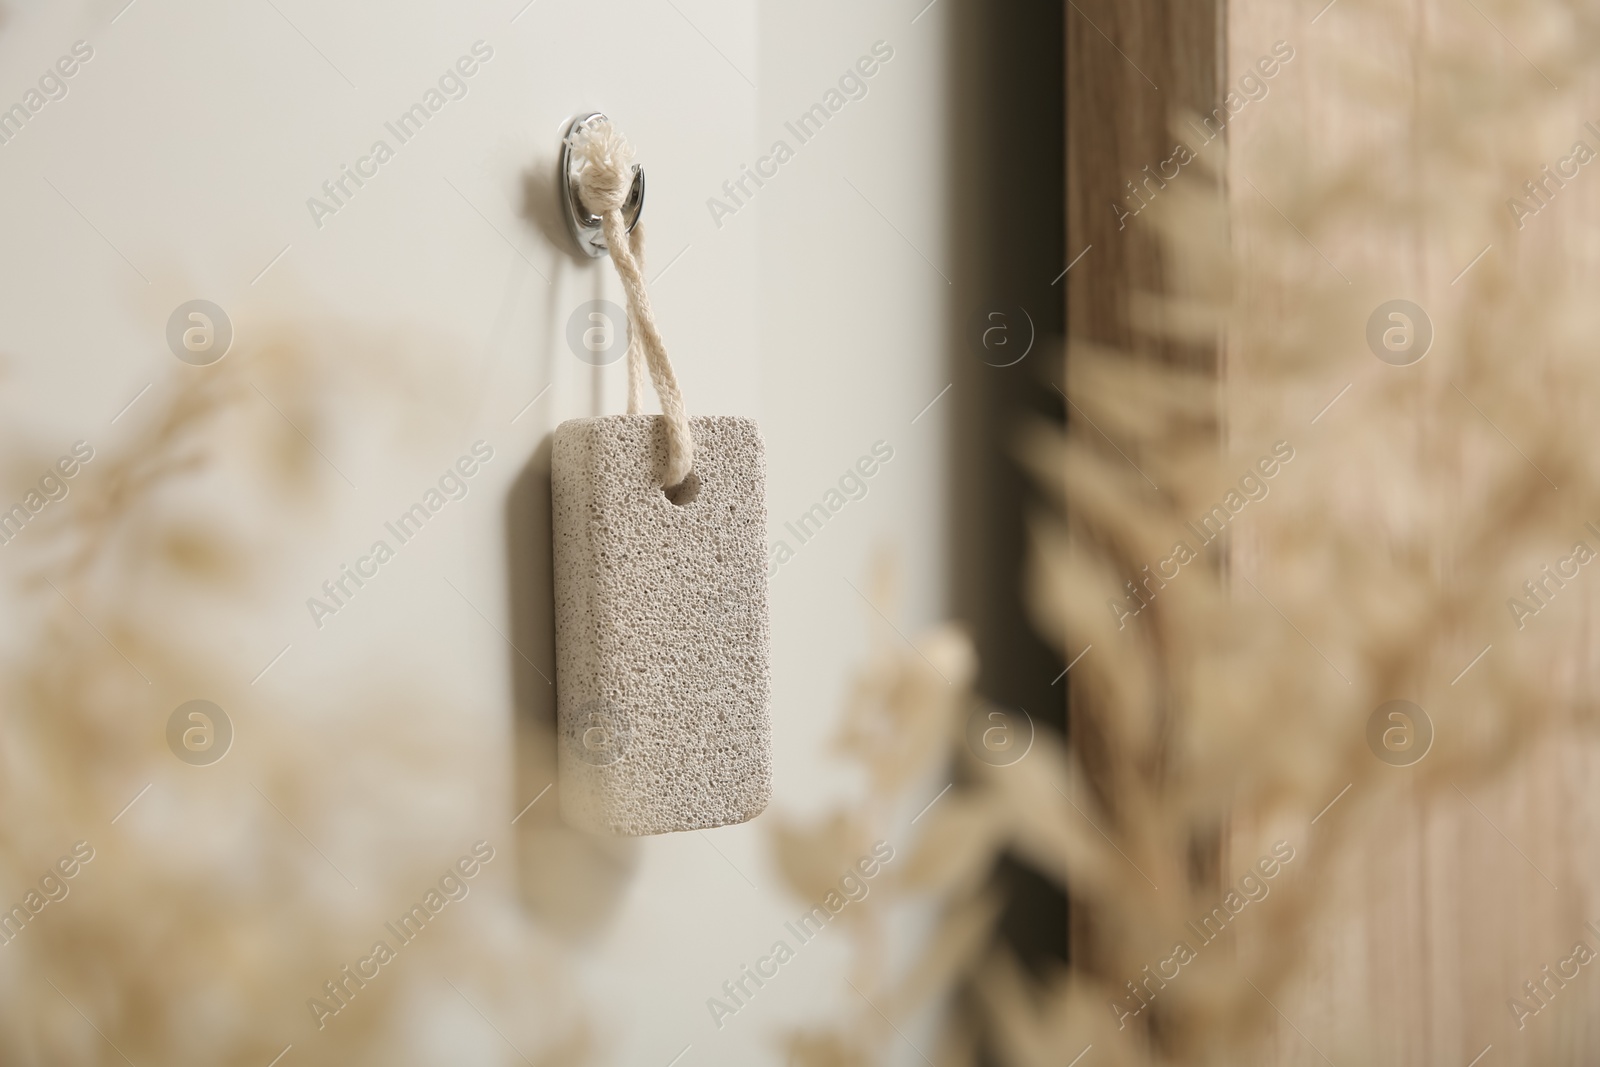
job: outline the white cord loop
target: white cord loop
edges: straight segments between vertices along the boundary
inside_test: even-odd
[[[580,128],[571,140],[580,198],[585,208],[601,218],[610,255],[627,294],[629,338],[627,354],[629,383],[628,413],[641,414],[644,400],[643,374],[646,365],[666,423],[668,457],[665,487],[677,487],[689,476],[693,465],[693,441],[681,392],[653,314],[642,270],[644,244],[642,224],[629,235],[621,211],[633,181],[633,149],[607,119],[597,119]]]

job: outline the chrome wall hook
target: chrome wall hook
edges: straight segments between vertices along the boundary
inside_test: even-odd
[[[576,178],[572,144],[574,135],[590,123],[606,117],[601,113],[595,112],[577,116],[569,125],[563,137],[558,179],[560,194],[566,208],[565,213],[569,228],[576,243],[588,256],[597,258],[609,253],[600,217],[591,213],[582,203]],[[634,179],[621,209],[627,230],[630,234],[637,224],[644,203],[645,179],[642,165],[633,164]]]

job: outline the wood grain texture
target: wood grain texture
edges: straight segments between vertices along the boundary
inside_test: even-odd
[[[1276,1031],[1263,1062],[1292,1067],[1354,1063],[1519,1065],[1600,1063],[1600,976],[1592,964],[1565,983],[1551,983],[1550,1006],[1520,1028],[1507,1003],[1515,996],[1532,1005],[1522,985],[1569,956],[1579,940],[1600,952],[1600,936],[1584,925],[1600,917],[1595,854],[1600,748],[1573,729],[1533,746],[1499,779],[1461,782],[1434,794],[1406,790],[1381,801],[1353,790],[1339,804],[1373,804],[1377,827],[1361,837],[1356,853],[1339,861],[1308,846],[1303,870],[1324,881],[1325,910],[1299,946],[1302,974],[1276,1002]],[[1271,94],[1229,126],[1229,199],[1236,211],[1260,208],[1263,197],[1317,249],[1308,269],[1325,271],[1327,284],[1417,300],[1425,306],[1447,307],[1453,281],[1480,250],[1482,241],[1401,221],[1382,239],[1318,228],[1296,214],[1296,180],[1274,165],[1273,151],[1252,138],[1264,116],[1305,131],[1306,157],[1313,168],[1323,146],[1379,145],[1397,128],[1418,140],[1417,94],[1439,89],[1419,84],[1419,53],[1430,45],[1467,38],[1494,62],[1527,62],[1474,7],[1428,0],[1396,0],[1401,33],[1376,40],[1335,5],[1313,23],[1321,4],[1304,7],[1265,0],[1229,0],[1228,69],[1242,73],[1278,39],[1293,44],[1298,57],[1271,85]],[[1337,65],[1353,54],[1396,74],[1404,89],[1375,112],[1355,112],[1328,91]],[[1418,697],[1448,729],[1454,676],[1471,651],[1457,662],[1430,665],[1439,681]],[[1588,622],[1578,620],[1567,634],[1546,638],[1569,641],[1574,672],[1594,660]],[[1443,186],[1452,176],[1429,173],[1421,159],[1391,161],[1418,187]],[[1569,226],[1594,226],[1600,202],[1564,203]],[[1243,812],[1232,837],[1243,860],[1248,821]],[[1253,255],[1247,239],[1235,245],[1239,257]],[[1548,255],[1567,255],[1555,234]]]
[[[1091,249],[1065,277],[1069,337],[1129,348],[1138,341],[1129,327],[1128,307],[1132,293],[1162,288],[1161,256],[1153,235],[1121,216],[1140,203],[1129,194],[1129,184],[1170,156],[1174,142],[1169,132],[1172,119],[1184,110],[1205,114],[1220,102],[1219,63],[1223,21],[1223,0],[1072,0],[1067,17],[1067,218],[1069,258]],[[1190,354],[1199,362],[1214,361],[1215,352]]]
[[[1129,194],[1130,184],[1171,155],[1174,141],[1169,131],[1173,119],[1185,111],[1205,114],[1218,104],[1224,0],[1071,0],[1066,15],[1067,259],[1075,262],[1063,279],[1068,340],[1124,349],[1150,348],[1151,342],[1132,330],[1129,312],[1136,295],[1163,290],[1162,256],[1154,234],[1127,217],[1140,202]],[[1074,964],[1094,972],[1096,955],[1094,916],[1074,905],[1068,919]],[[1068,676],[1069,736],[1093,781],[1100,747],[1082,717],[1069,714],[1076,695]],[[1216,369],[1218,350],[1161,343],[1155,354],[1187,365]],[[1202,849],[1200,878],[1216,875],[1216,849]]]
[[[1302,975],[1275,1003],[1275,1032],[1260,1062],[1296,1067],[1366,1063],[1489,1065],[1600,1062],[1600,969],[1592,964],[1564,983],[1545,978],[1581,942],[1600,952],[1600,861],[1595,860],[1600,814],[1600,747],[1574,730],[1534,747],[1498,781],[1463,781],[1439,794],[1402,793],[1383,801],[1376,830],[1351,859],[1338,865],[1308,846],[1303,868],[1325,883],[1328,906],[1294,949],[1304,961]],[[1377,143],[1370,123],[1416,124],[1415,101],[1401,92],[1379,115],[1352,112],[1325,91],[1341,50],[1410,76],[1421,48],[1443,36],[1476,35],[1508,63],[1527,62],[1473,7],[1432,0],[1397,0],[1405,31],[1391,40],[1368,40],[1342,21],[1338,6],[1312,21],[1321,5],[1287,5],[1271,0],[1184,4],[1146,0],[1074,0],[1067,15],[1068,259],[1090,249],[1065,278],[1068,337],[1124,349],[1150,349],[1129,325],[1134,294],[1163,289],[1162,258],[1152,235],[1118,217],[1132,206],[1126,184],[1171,153],[1168,123],[1177,108],[1204,114],[1279,40],[1293,45],[1298,57],[1227,130],[1229,203],[1257,211],[1268,198],[1287,227],[1297,227],[1294,182],[1253,141],[1259,118],[1292,116],[1314,160],[1318,143]],[[1399,287],[1391,296],[1439,300],[1480,248],[1455,236],[1402,225],[1383,241],[1312,230],[1308,270],[1326,271],[1328,285],[1360,287],[1380,275]],[[1600,186],[1563,195],[1564,227],[1552,227],[1545,255],[1571,254],[1600,217]],[[1219,841],[1213,860],[1221,872],[1258,854],[1247,812],[1241,813],[1230,843]],[[1074,910],[1071,933],[1076,961],[1094,970],[1093,916]],[[1570,631],[1572,670],[1593,675],[1592,625],[1585,620]],[[1544,981],[1548,1006],[1520,1028],[1508,1004],[1516,996],[1529,1005],[1528,981]],[[1172,360],[1231,373],[1220,349],[1165,351]],[[1094,774],[1095,740],[1074,715],[1071,736]],[[1449,176],[1416,173],[1415,182],[1446,182]],[[1238,946],[1245,959],[1253,949],[1246,929]],[[1338,802],[1358,806],[1371,800],[1353,793]],[[1430,697],[1448,709],[1447,685]],[[1447,682],[1458,664],[1438,668]],[[1252,255],[1247,236],[1235,252]]]

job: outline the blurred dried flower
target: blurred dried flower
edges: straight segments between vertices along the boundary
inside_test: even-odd
[[[491,827],[478,834],[505,858],[485,864],[439,921],[452,929],[424,932],[366,982],[341,976],[445,872],[473,844],[462,824],[476,797],[474,755],[423,689],[390,671],[356,684],[334,682],[293,702],[253,689],[236,641],[285,543],[313,512],[318,485],[333,477],[311,442],[331,437],[335,375],[376,365],[362,343],[324,325],[278,329],[209,368],[176,367],[129,418],[131,438],[98,449],[44,529],[29,528],[3,549],[21,580],[12,608],[32,621],[26,645],[11,655],[0,740],[1,870],[6,909],[78,842],[94,857],[76,870],[58,901],[19,922],[0,945],[0,1061],[16,1065],[74,1063],[267,1064],[293,1046],[293,1063],[506,1062],[583,1063],[591,1042],[574,998],[556,978],[561,954],[523,916],[508,888],[514,842]],[[166,735],[169,713],[197,695],[218,695],[237,732],[225,759],[200,766],[175,759]],[[374,404],[390,411],[419,381],[386,351]],[[307,1001],[326,997],[329,979],[339,980],[350,1010],[318,1024]],[[19,441],[11,455],[38,451]]]
[[[1507,206],[1584,125],[1600,23],[1581,5],[1484,3],[1433,23],[1401,4],[1343,0],[1272,102],[1230,128],[1232,154],[1212,146],[1139,217],[1162,237],[1169,289],[1134,300],[1132,351],[1074,345],[1065,363],[1068,394],[1088,419],[1030,433],[1023,452],[1055,506],[1035,523],[1033,606],[1042,628],[1066,650],[1094,649],[1072,673],[1071,744],[1041,734],[1028,758],[1001,768],[963,757],[956,789],[926,816],[903,881],[942,902],[944,935],[978,942],[960,953],[947,1062],[971,1062],[974,1026],[1001,1062],[1060,1067],[1093,1046],[1095,1064],[1466,1062],[1512,1023],[1504,1005],[1592,912],[1594,871],[1562,817],[1581,789],[1535,788],[1537,779],[1587,774],[1595,742],[1556,762],[1554,751],[1590,722],[1589,592],[1549,581],[1540,565],[1594,546],[1600,467],[1581,435],[1600,407],[1594,244],[1565,239],[1558,222]],[[1003,948],[983,945],[982,872],[1005,850],[1069,888],[1077,912],[1070,973],[1030,975]],[[878,681],[910,699],[887,713],[907,754],[867,745],[879,809],[939,760],[921,747],[931,723],[950,721],[943,701]],[[1590,1062],[1595,991],[1564,993],[1565,1013],[1503,1055],[1516,1062]],[[1566,849],[1554,880],[1470,797],[1511,771],[1518,821],[1537,857]],[[863,1023],[808,1046],[817,1063],[862,1062],[870,1046]],[[1224,358],[1215,375],[1165,359],[1167,343],[1217,345]],[[1230,15],[1240,39],[1299,15],[1246,4]],[[1563,187],[1538,208],[1593,209],[1595,196]],[[1396,698],[1423,710],[1387,726],[1368,722]],[[1386,729],[1429,747],[1394,759]],[[1499,851],[1477,853],[1458,843],[1471,830]],[[898,671],[926,670],[901,652]]]

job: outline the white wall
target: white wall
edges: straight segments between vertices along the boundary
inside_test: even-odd
[[[0,350],[11,358],[5,415],[33,429],[45,450],[84,437],[114,455],[140,414],[182,367],[162,338],[172,308],[200,296],[225,308],[241,340],[294,327],[361,362],[346,414],[317,427],[315,444],[327,456],[330,512],[284,536],[281,581],[262,607],[226,635],[240,683],[215,699],[262,716],[379,674],[445,693],[485,772],[448,816],[464,827],[503,823],[532,797],[509,765],[513,686],[505,537],[505,498],[529,456],[562,418],[622,410],[622,363],[595,372],[566,347],[569,312],[596,295],[623,302],[610,266],[574,260],[539,196],[563,124],[577,110],[604,109],[624,128],[649,172],[648,224],[653,297],[692,412],[754,414],[768,437],[771,534],[798,550],[772,580],[776,814],[811,816],[847,802],[852,783],[826,748],[851,665],[863,655],[870,611],[856,593],[875,545],[899,549],[906,600],[897,621],[909,633],[945,612],[943,404],[912,422],[946,386],[943,13],[913,2],[752,6],[727,0],[544,0],[424,4],[102,0],[0,5],[0,106],[8,106],[80,38],[94,47],[63,99],[48,103],[0,153]],[[840,996],[838,946],[820,946],[719,1033],[704,1007],[724,979],[765,950],[800,903],[781,892],[761,819],[750,826],[652,839],[618,851],[617,904],[580,950],[578,980],[598,1020],[609,1063],[665,1064],[688,1044],[682,1065],[778,1063],[770,1029],[816,1016]],[[497,451],[467,500],[321,630],[310,622],[304,600],[479,437]],[[315,222],[306,199],[385,134],[384,127],[480,39],[494,52],[449,104],[335,214]],[[783,529],[880,440],[895,457],[813,542],[800,547]],[[804,146],[783,125],[819,100],[880,40],[894,52],[853,100]],[[707,202],[781,138],[795,155],[733,215],[717,219]],[[358,817],[326,845],[360,868],[365,846],[389,832]],[[436,384],[418,388],[384,362],[411,354]],[[407,442],[398,445],[380,415],[398,387]],[[247,682],[287,644],[290,650],[255,687]],[[154,386],[115,426],[109,421],[149,384]]]

